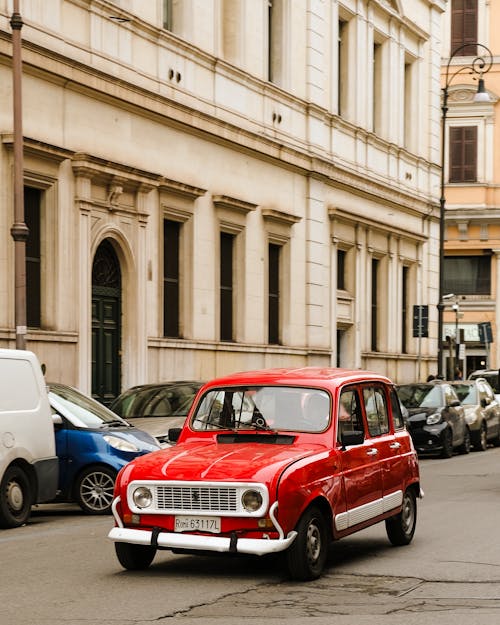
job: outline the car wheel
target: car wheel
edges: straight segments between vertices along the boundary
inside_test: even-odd
[[[15,466],[11,466],[5,472],[0,485],[0,527],[5,528],[11,528],[18,527],[26,523],[29,517],[33,500],[29,479],[25,472],[19,467]]]
[[[156,552],[156,547],[141,545],[117,542],[115,544],[115,549],[118,560],[123,567],[128,570],[142,570],[148,568],[155,556]]]
[[[416,526],[417,512],[416,497],[413,489],[408,489],[405,493],[403,497],[402,509],[400,513],[386,520],[386,529],[387,535],[391,543],[396,546],[400,546],[409,544],[413,538]]]
[[[94,515],[103,514],[109,514],[111,511],[111,506],[113,499],[114,485],[116,477],[116,472],[108,467],[98,466],[95,466],[86,468],[79,476],[75,486],[76,500],[85,513]]]
[[[468,427],[466,427],[465,430],[464,436],[464,440],[462,444],[459,448],[459,452],[462,454],[466,454],[470,453],[471,445],[470,432]]]
[[[313,506],[306,510],[300,519],[296,527],[297,535],[294,541],[287,551],[287,560],[288,568],[291,578],[302,581],[316,579],[321,575],[326,561],[328,550],[328,534],[326,522],[324,516],[317,507]]]
[[[487,447],[487,431],[486,424],[482,421],[481,427],[479,431],[476,436],[474,444],[474,449],[477,451],[486,451]]]
[[[442,448],[441,457],[446,458],[451,458],[453,455],[453,444],[452,433],[450,429],[446,429],[443,434],[442,444]]]

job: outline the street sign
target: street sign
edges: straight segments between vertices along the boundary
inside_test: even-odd
[[[491,323],[489,322],[483,322],[478,324],[479,339],[481,343],[487,343],[489,344],[493,342]]]
[[[413,305],[413,337],[428,337],[428,331],[429,309],[428,305]]]

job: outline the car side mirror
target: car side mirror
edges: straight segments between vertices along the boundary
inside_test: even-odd
[[[482,397],[480,404],[481,402],[481,407],[484,408],[488,405],[489,405],[490,401],[489,398],[485,398],[487,397],[483,398]]]
[[[461,404],[462,403],[458,400],[452,400],[449,405],[451,407],[459,407]]]
[[[177,442],[179,438],[182,428],[169,428],[168,433],[168,437],[169,441],[173,442]]]
[[[364,443],[364,432],[356,430],[351,430],[349,431],[345,431],[341,433],[341,441],[343,448],[348,447],[346,446],[360,445]]]

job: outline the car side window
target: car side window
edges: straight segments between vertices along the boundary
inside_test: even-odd
[[[384,389],[379,386],[371,386],[363,388],[363,396],[369,432],[371,436],[377,436],[389,432],[389,422],[388,413]]]
[[[390,397],[394,426],[396,430],[404,429],[405,425],[401,410],[401,407],[399,399],[395,389],[390,389]]]
[[[338,410],[338,419],[337,438],[340,443],[341,439],[342,432],[353,431],[357,431],[364,432],[362,416],[360,406],[359,396],[356,389],[350,388],[352,389],[343,389],[340,394]]]
[[[452,387],[448,385],[444,385],[444,393],[445,397],[446,405],[449,406],[455,401],[459,401],[459,400],[458,396]]]

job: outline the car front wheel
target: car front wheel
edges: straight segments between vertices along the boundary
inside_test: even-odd
[[[385,521],[387,535],[391,543],[396,546],[400,546],[409,544],[413,538],[416,526],[417,512],[416,498],[413,489],[408,489],[404,494],[401,512]]]
[[[328,532],[325,517],[317,507],[313,506],[306,510],[300,519],[296,527],[297,535],[294,541],[287,552],[287,560],[288,568],[291,578],[304,581],[318,578],[322,572],[326,561],[328,550]]]
[[[451,458],[453,455],[453,438],[452,433],[450,429],[446,429],[443,433],[442,445],[442,449],[441,456],[444,458]]]
[[[477,451],[486,451],[488,442],[487,439],[487,431],[486,424],[482,421],[479,432],[476,433],[476,437],[474,443],[474,449]]]
[[[95,515],[111,513],[111,506],[113,499],[114,486],[116,477],[116,472],[108,467],[95,466],[88,468],[82,472],[77,480],[75,487],[76,500],[85,513]]]
[[[10,466],[5,472],[0,485],[0,527],[5,528],[11,528],[18,527],[26,523],[29,517],[33,498],[28,477],[24,471],[19,467],[15,466]]]
[[[156,553],[156,547],[117,542],[115,544],[115,549],[118,560],[123,567],[128,570],[142,570],[148,568],[154,558]]]

